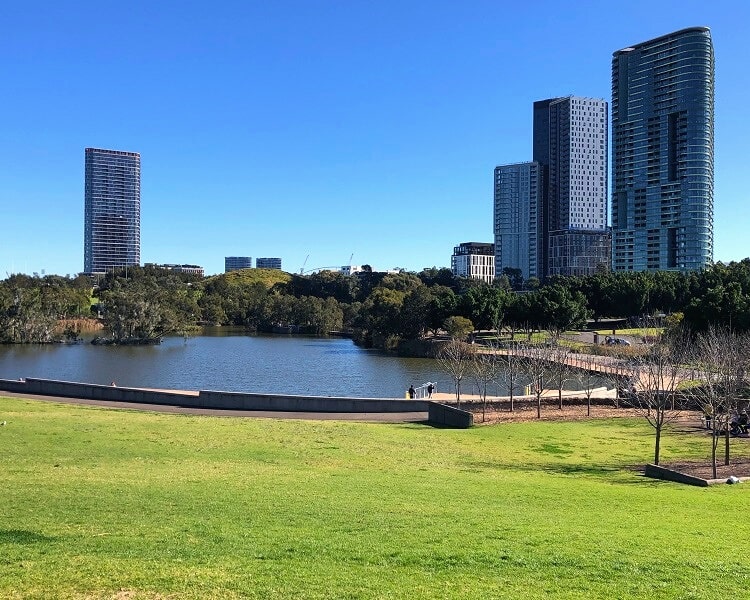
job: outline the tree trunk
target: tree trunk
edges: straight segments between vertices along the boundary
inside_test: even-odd
[[[726,427],[725,440],[725,448],[724,465],[730,465],[730,436],[729,429],[730,431],[729,423],[729,419],[727,419]]]
[[[655,465],[659,465],[660,449],[661,425],[658,425],[655,430],[656,431],[655,440],[654,463]]]
[[[717,458],[716,454],[717,446],[717,440],[716,421],[714,418],[712,421],[711,435],[712,433],[712,470],[713,478],[716,479],[717,477]]]

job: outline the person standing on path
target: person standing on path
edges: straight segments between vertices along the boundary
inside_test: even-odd
[[[431,398],[434,390],[434,387],[432,383],[430,382],[427,387],[427,389],[428,397]]]
[[[413,386],[414,385],[410,385],[408,392],[409,396],[410,399],[414,399],[416,394],[416,392]]]

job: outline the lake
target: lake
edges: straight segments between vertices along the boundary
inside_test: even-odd
[[[372,397],[403,397],[410,383],[416,387],[430,381],[436,382],[439,391],[453,390],[452,380],[439,369],[437,360],[395,357],[379,351],[359,348],[349,339],[275,335],[275,336],[250,335],[228,328],[207,328],[202,335],[187,338],[169,337],[157,346],[95,346],[89,343],[66,345],[18,345],[0,346],[0,379],[15,379],[28,377],[105,384],[115,381],[119,386],[193,390],[212,390],[328,396]],[[463,391],[470,394],[470,385],[466,381]]]

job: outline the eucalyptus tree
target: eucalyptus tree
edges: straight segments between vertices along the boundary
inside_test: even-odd
[[[412,290],[405,295],[401,309],[401,335],[407,339],[417,339],[424,336],[429,326],[430,312],[433,300],[433,296],[429,288],[421,284],[420,286]]]
[[[361,315],[363,328],[371,335],[380,336],[396,335],[400,334],[401,318],[401,312],[407,292],[380,286],[375,288],[368,298],[363,302]]]
[[[448,317],[456,314],[458,298],[454,291],[449,287],[441,285],[436,285],[429,288],[430,296],[426,326],[435,336],[442,327]]]

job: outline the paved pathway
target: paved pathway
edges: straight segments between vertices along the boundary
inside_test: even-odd
[[[125,402],[104,401],[78,398],[57,397],[15,393],[0,391],[0,397],[9,397],[31,399],[59,403],[84,405],[129,410],[151,411],[164,413],[202,415],[230,417],[295,419],[318,420],[336,420],[393,423],[416,422],[426,422],[428,418],[427,412],[373,413],[292,412],[274,411],[256,411],[200,408]],[[182,392],[178,390],[166,390],[171,392],[184,393],[188,395],[197,395],[193,392]]]

